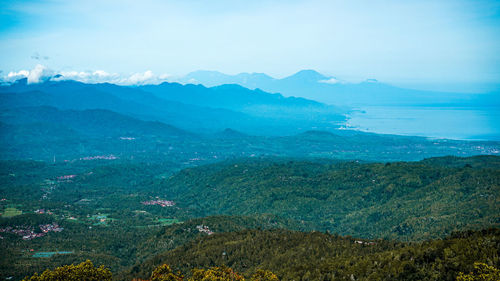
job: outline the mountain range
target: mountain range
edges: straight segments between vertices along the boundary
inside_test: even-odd
[[[477,106],[496,107],[500,106],[500,90],[492,93],[478,94],[455,93],[407,89],[380,82],[375,79],[368,79],[359,83],[349,83],[332,76],[323,75],[314,70],[302,70],[281,80],[262,73],[242,73],[235,75],[229,75],[215,71],[194,71],[177,80],[182,83],[201,84],[209,87],[226,84],[237,84],[250,89],[261,89],[268,92],[280,93],[286,96],[303,97],[319,101],[323,103],[339,106],[419,106],[423,105],[430,106]]]
[[[0,109],[4,110],[21,107],[50,106],[62,109],[84,110],[91,109],[102,109],[112,111],[148,121],[159,121],[188,130],[200,132],[214,132],[228,128],[232,128],[252,134],[278,135],[291,134],[312,129],[337,129],[345,119],[347,109],[330,106],[317,102],[301,98],[287,98],[277,94],[272,94],[257,90],[251,90],[235,85],[231,85],[209,88],[201,86],[164,83],[160,85],[136,87],[121,86],[110,84],[89,84],[73,81],[48,81],[37,84],[27,84],[25,80],[21,80],[14,84],[0,87]]]
[[[258,156],[280,156],[299,157],[352,158],[367,160],[419,160],[426,157],[448,155],[498,154],[498,142],[469,142],[374,134],[340,129],[350,111],[350,108],[333,106],[303,98],[285,97],[280,94],[271,94],[258,89],[252,90],[233,84],[210,87],[199,85],[172,83],[142,86],[122,86],[111,84],[89,84],[73,81],[49,81],[29,85],[25,79],[16,83],[0,86],[0,142],[3,148],[0,152],[1,159],[29,159],[50,160],[56,156],[60,159],[76,159],[90,155],[105,155],[114,154],[126,158],[137,157],[151,161],[169,157],[176,163],[190,163],[235,157]]]

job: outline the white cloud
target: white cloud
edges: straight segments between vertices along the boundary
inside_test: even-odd
[[[62,76],[52,80],[58,80],[56,81],[65,80],[73,80],[86,83],[103,83],[107,82],[112,83],[117,83],[120,79],[120,75],[115,73],[109,73],[105,71],[101,70],[94,71],[63,71],[59,72]]]
[[[187,84],[201,84],[199,81],[193,78],[189,79],[186,83]]]
[[[123,84],[141,85],[146,84],[152,84],[159,78],[154,75],[152,71],[149,70],[143,73],[136,73],[127,78],[123,80]]]
[[[168,74],[155,75],[150,69],[142,73],[134,73],[126,75],[115,73],[110,73],[103,70],[87,71],[54,71],[42,65],[38,64],[30,71],[26,70],[14,71],[9,72],[7,76],[0,77],[0,82],[5,82],[10,83],[23,78],[28,78],[28,83],[30,84],[43,82],[48,80],[57,81],[72,80],[87,83],[109,83],[123,85],[134,85],[157,84],[167,81],[172,77]]]
[[[21,70],[17,72],[13,71],[9,72],[7,76],[0,78],[0,81],[7,82],[13,82],[20,79],[25,78],[27,78],[29,84],[33,83],[37,83],[48,80],[49,78],[53,76],[53,73],[54,72],[42,65],[38,64],[31,70],[30,71],[26,70]]]
[[[105,71],[101,70],[97,70],[93,72],[93,74],[98,76],[101,77],[107,77],[111,75]]]
[[[333,77],[325,80],[320,80],[317,82],[321,83],[330,84],[334,84],[341,83],[341,81]]]
[[[7,76],[2,79],[3,81],[8,82],[13,82],[20,79],[25,78],[29,75],[29,71],[27,70],[21,70],[17,72],[10,71]]]
[[[168,80],[172,78],[170,74],[164,74],[166,73],[160,75],[157,77],[161,80],[165,80],[164,81]]]

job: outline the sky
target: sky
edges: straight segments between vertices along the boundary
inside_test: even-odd
[[[44,1],[28,0],[9,1],[0,0],[0,76],[9,79],[29,75],[36,80],[40,73],[61,73],[69,77],[84,77],[89,81],[108,80],[124,84],[134,84],[162,80],[183,75],[196,70],[215,70],[230,74],[245,72],[262,72],[278,78],[290,75],[302,69],[311,69],[349,81],[358,81],[370,78],[394,84],[454,91],[483,89],[500,86],[500,1],[470,0],[417,0],[369,0],[365,1],[309,0],[253,0],[187,0],[169,1],[87,0],[83,1],[51,0]]]

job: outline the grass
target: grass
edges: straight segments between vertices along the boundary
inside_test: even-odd
[[[5,209],[2,215],[4,217],[11,217],[15,216],[23,214],[22,213],[22,211],[17,209],[18,208],[11,207],[9,207]]]
[[[157,222],[162,226],[167,226],[180,223],[183,223],[181,222],[177,219],[165,218],[161,218],[163,219],[158,219]]]
[[[181,224],[184,222],[177,220],[179,219],[165,218],[160,218],[162,219],[157,219],[153,222],[156,224],[148,225],[137,225],[134,227],[139,228],[147,228],[156,227],[169,226],[175,224]]]
[[[56,252],[39,252],[35,253],[32,257],[37,258],[49,258],[53,256],[53,255],[60,254],[71,254],[74,252],[66,251],[60,251]]]

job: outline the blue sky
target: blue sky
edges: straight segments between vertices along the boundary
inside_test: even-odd
[[[500,84],[500,1],[449,1],[421,0],[319,1],[280,0],[270,1],[212,0],[155,1],[149,0],[137,1],[93,0],[77,1],[59,0],[37,1],[0,1],[0,77],[13,71],[30,70],[39,65],[56,72],[116,75],[139,78],[146,76],[163,77],[181,75],[198,69],[215,70],[231,74],[242,72],[264,72],[276,77],[289,75],[301,69],[312,69],[350,81],[372,78],[399,85],[432,85],[446,89],[468,84]]]

